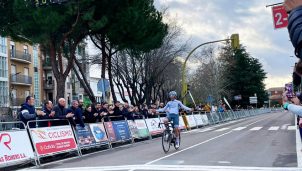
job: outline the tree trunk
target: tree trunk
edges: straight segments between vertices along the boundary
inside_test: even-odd
[[[115,103],[117,100],[116,95],[114,90],[114,86],[112,72],[112,65],[111,61],[112,62],[111,58],[111,54],[109,54],[108,57],[107,62],[108,60],[108,71],[110,86],[111,91],[113,100]]]
[[[62,77],[56,77],[57,87],[57,94],[56,99],[58,103],[58,99],[60,98],[64,98],[65,92],[65,84],[66,78]]]
[[[91,93],[90,90],[91,90],[89,85],[87,85],[83,79],[82,80],[78,72],[74,67],[73,70],[75,74],[80,82],[80,83],[83,87],[86,93],[89,97],[89,98],[93,104],[94,102],[95,104],[96,100],[95,97],[92,91]]]

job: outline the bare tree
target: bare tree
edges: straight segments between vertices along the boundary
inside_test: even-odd
[[[169,32],[160,48],[151,51],[147,53],[139,53],[135,51],[126,50],[118,53],[112,58],[113,67],[112,69],[115,83],[124,101],[127,99],[124,96],[126,90],[128,95],[129,93],[130,100],[132,104],[141,104],[145,102],[149,104],[159,99],[162,99],[165,93],[166,89],[172,87],[166,86],[168,82],[172,83],[172,81],[179,77],[172,74],[177,73],[179,75],[180,68],[175,59],[183,53],[186,49],[186,43],[182,44],[179,43],[180,35],[180,29],[175,25],[170,25]],[[170,76],[169,73],[172,73]]]

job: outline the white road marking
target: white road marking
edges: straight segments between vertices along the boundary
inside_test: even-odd
[[[255,127],[249,130],[254,131],[260,130],[264,127]]]
[[[236,131],[239,131],[245,129],[247,127],[239,127],[232,130]]]
[[[221,132],[229,129],[231,128],[222,128],[220,129],[214,131],[216,132]]]
[[[297,126],[288,126],[287,130],[296,130],[297,128]]]
[[[281,130],[286,130],[287,128],[290,124],[284,124],[283,126],[282,124]]]
[[[268,129],[268,130],[275,131],[279,129],[279,126],[273,126]]]
[[[222,134],[221,134],[217,136],[204,141],[196,144],[192,146],[186,148],[175,152],[171,154],[167,155],[163,157],[161,157],[152,161],[145,163],[145,165],[149,165],[151,164],[159,161],[172,156],[182,152],[193,148],[201,145],[216,139],[225,135],[229,134],[233,132],[233,130],[230,131]],[[265,117],[265,118],[258,120],[247,125],[244,126],[248,126],[247,127],[256,123],[259,122],[263,121],[263,120],[271,118],[272,117]],[[131,169],[128,171],[132,171],[136,169]]]
[[[302,149],[301,138],[299,130],[300,129],[296,129],[296,148],[297,160],[297,164],[298,168],[301,168],[302,166],[302,151],[301,151]],[[297,119],[295,119],[295,125],[297,125]]]
[[[200,133],[210,131],[214,129],[215,128],[208,128],[198,131]]]
[[[112,166],[92,167],[88,167],[68,168],[52,169],[48,169],[46,170],[53,171],[81,171],[85,170],[90,171],[121,171],[130,169],[133,170],[159,170],[164,171],[162,170],[173,171],[189,171],[187,170],[194,171],[297,171],[298,168],[290,167],[289,168],[283,167],[250,167],[228,166],[209,166],[187,165],[124,165],[122,166]],[[25,169],[28,171],[46,171],[43,169]]]
[[[218,161],[219,164],[231,164],[231,162],[227,161]]]

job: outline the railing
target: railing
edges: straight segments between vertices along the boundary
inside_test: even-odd
[[[15,75],[11,75],[11,83],[20,84],[26,84],[31,85],[32,83],[32,77],[26,75],[14,74]]]
[[[54,88],[54,81],[52,80],[45,80],[44,83],[44,89],[47,90],[53,90]]]
[[[27,53],[25,53],[21,51],[16,51],[18,50],[12,51],[11,49],[11,59],[16,59],[25,61],[30,62],[31,62],[31,55]]]

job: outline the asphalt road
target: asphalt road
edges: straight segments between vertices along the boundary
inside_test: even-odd
[[[38,169],[81,170],[275,170],[297,170],[296,133],[295,118],[293,114],[289,113],[282,113],[270,113],[213,126],[206,127],[182,133],[182,139],[181,148],[177,151],[172,148],[168,154],[164,153],[161,146],[161,140],[160,138],[133,144],[127,145],[117,148],[99,152],[81,157],[52,163],[43,166]]]

